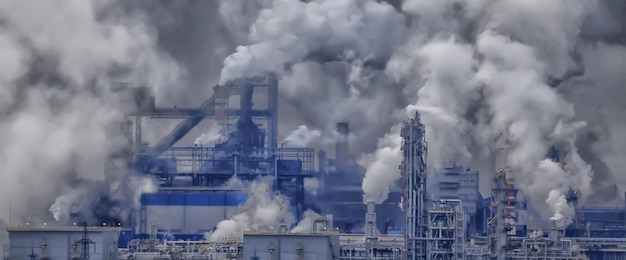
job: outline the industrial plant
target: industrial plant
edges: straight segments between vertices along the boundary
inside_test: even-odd
[[[217,0],[66,0],[60,1],[0,0],[0,242],[2,259],[195,260],[499,260],[528,259],[579,260],[626,260],[625,127],[626,1],[596,0]]]
[[[328,158],[325,152],[307,148],[286,148],[277,141],[277,81],[270,77],[234,81],[224,86],[215,87],[215,93],[199,108],[156,108],[150,90],[142,87],[116,86],[119,97],[130,97],[138,109],[129,111],[125,119],[107,128],[112,137],[124,133],[127,145],[110,152],[106,170],[111,177],[121,171],[133,170],[158,181],[158,189],[153,192],[141,194],[140,205],[128,212],[112,196],[98,204],[95,218],[76,212],[64,223],[22,223],[8,228],[10,243],[4,247],[8,259],[171,259],[502,259],[626,259],[626,221],[623,208],[608,209],[578,205],[574,192],[567,199],[576,209],[574,222],[560,229],[554,222],[528,221],[528,212],[532,210],[516,188],[512,175],[505,165],[494,173],[491,197],[483,198],[478,190],[478,173],[458,165],[450,165],[437,174],[429,174],[427,165],[428,147],[425,127],[417,112],[401,127],[402,161],[398,168],[401,178],[384,203],[365,201],[360,183],[366,171],[350,153],[348,123],[338,123],[335,158]],[[241,221],[238,217],[249,205],[261,210],[275,205],[265,205],[249,187],[255,184],[268,189],[267,200],[282,200],[283,213],[292,218],[278,217],[268,221],[251,219]],[[142,140],[141,122],[143,118],[183,119],[173,131],[154,146],[147,146]],[[173,146],[193,128],[206,119],[226,130],[212,145],[197,143],[192,147]],[[311,179],[319,181],[317,193],[305,188],[305,182]],[[559,162],[559,152],[554,148],[546,155],[555,162]],[[235,227],[225,228],[225,222],[231,221]],[[232,104],[233,96],[240,97]]]

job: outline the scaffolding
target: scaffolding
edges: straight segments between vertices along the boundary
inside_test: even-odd
[[[460,260],[464,259],[465,216],[463,210],[461,200],[437,200],[433,202],[433,207],[428,210],[428,220],[426,244],[427,246],[427,259],[440,260],[456,259]]]

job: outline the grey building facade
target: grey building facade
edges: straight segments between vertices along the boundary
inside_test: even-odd
[[[81,259],[84,249],[87,249],[90,259],[100,260],[101,259],[117,259],[117,240],[119,236],[119,229],[110,227],[88,227],[85,232],[84,227],[11,227],[6,229],[9,233],[9,246],[8,251],[10,259],[39,259]]]

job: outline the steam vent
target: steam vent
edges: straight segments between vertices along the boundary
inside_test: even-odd
[[[246,0],[176,1],[66,0],[60,1],[0,0],[0,227],[0,259],[197,260],[501,260],[521,259],[588,260],[626,260],[626,178],[623,172],[626,155],[626,1],[594,0]]]

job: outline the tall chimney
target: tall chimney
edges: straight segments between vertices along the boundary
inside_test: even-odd
[[[366,224],[366,238],[367,242],[371,243],[375,243],[377,240],[376,224],[376,220],[375,203],[373,202],[369,202],[367,203]]]
[[[338,136],[336,144],[335,159],[340,163],[345,163],[347,160],[349,156],[349,143],[348,139],[349,133],[349,124],[346,122],[339,122],[341,123],[337,123],[337,128]]]

